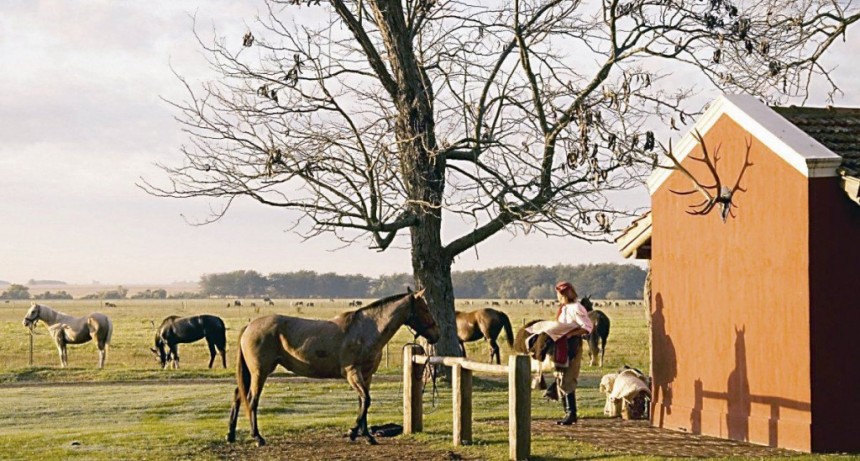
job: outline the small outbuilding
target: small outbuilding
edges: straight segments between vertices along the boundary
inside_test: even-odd
[[[624,256],[650,260],[650,311],[651,315],[653,398],[651,418],[654,426],[809,452],[860,452],[860,399],[855,393],[860,386],[860,150],[860,109],[771,107],[750,96],[724,96],[711,103],[690,132],[671,149],[678,167],[657,170],[648,181],[652,204],[651,211],[633,223],[617,240]]]

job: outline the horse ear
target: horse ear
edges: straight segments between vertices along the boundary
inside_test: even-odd
[[[415,293],[414,296],[414,297],[418,298],[423,296],[426,289],[427,288],[422,288],[422,289]]]
[[[152,353],[157,355],[158,353],[158,351],[156,349],[152,348],[150,348],[150,349]]]
[[[407,292],[408,294],[412,294],[413,292],[412,288],[409,286],[407,286]]]

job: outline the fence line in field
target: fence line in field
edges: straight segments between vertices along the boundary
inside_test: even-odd
[[[527,355],[510,355],[508,365],[496,365],[476,362],[457,357],[425,356],[423,348],[417,345],[408,345],[404,348],[403,361],[403,397],[404,433],[409,434],[423,431],[423,407],[422,378],[425,365],[444,365],[452,368],[453,445],[458,446],[472,443],[472,371],[508,375],[509,395],[509,460],[525,460],[530,454],[531,395],[530,380],[530,361]]]

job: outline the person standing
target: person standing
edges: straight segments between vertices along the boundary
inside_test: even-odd
[[[576,390],[581,366],[583,350],[582,343],[583,335],[590,333],[593,329],[593,325],[584,306],[577,301],[578,296],[575,289],[571,283],[563,281],[558,283],[555,287],[559,304],[556,320],[561,324],[570,325],[571,329],[566,335],[555,342],[556,381],[565,413],[564,418],[556,422],[560,425],[571,425],[577,422]]]

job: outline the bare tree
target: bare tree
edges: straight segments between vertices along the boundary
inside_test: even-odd
[[[164,166],[169,183],[141,182],[151,194],[168,197],[206,197],[222,199],[224,207],[210,218],[219,219],[237,197],[249,197],[264,205],[302,211],[296,230],[309,237],[331,233],[349,243],[364,239],[381,252],[396,242],[410,247],[416,285],[423,286],[444,333],[438,352],[457,355],[451,270],[455,258],[500,231],[540,233],[601,241],[631,213],[612,205],[611,192],[636,187],[655,164],[655,126],[680,127],[699,111],[685,100],[692,92],[666,76],[687,64],[721,88],[773,98],[806,94],[811,79],[819,74],[838,92],[818,58],[858,17],[850,4],[820,0],[766,0],[744,5],[727,0],[602,0],[528,0],[469,2],[465,0],[334,0],[325,3],[271,0],[265,13],[243,37],[198,38],[218,78],[198,88],[186,83],[188,99],[172,102],[191,139],[180,166]],[[442,239],[442,220],[461,219],[470,229],[447,242]]]

